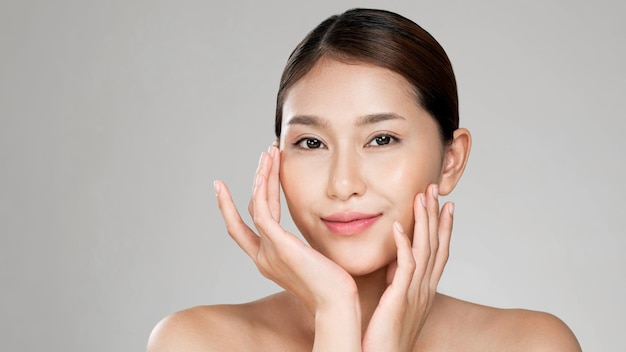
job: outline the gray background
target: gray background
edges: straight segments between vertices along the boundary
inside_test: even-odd
[[[189,306],[250,300],[276,291],[278,287],[262,278],[252,263],[225,233],[210,184],[216,177],[228,181],[241,208],[245,208],[259,154],[272,142],[274,103],[279,76],[288,54],[305,33],[326,17],[355,6],[382,7],[399,12],[421,24],[438,39],[450,55],[458,77],[462,123],[473,132],[474,146],[465,176],[451,198],[458,204],[451,258],[440,291],[467,300],[503,307],[523,307],[552,312],[570,324],[586,351],[616,351],[623,348],[626,287],[624,281],[625,178],[624,157],[626,60],[624,6],[620,1],[547,1],[525,2],[479,1],[409,1],[387,4],[381,1],[265,2],[235,1],[218,5],[204,1],[2,1],[0,5],[0,351],[142,351],[151,328],[166,314]]]

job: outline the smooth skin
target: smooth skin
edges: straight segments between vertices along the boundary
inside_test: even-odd
[[[580,351],[580,346],[567,326],[550,314],[521,310],[502,310],[473,304],[439,294],[435,291],[447,261],[455,205],[449,202],[440,207],[438,196],[450,194],[465,168],[472,140],[467,129],[458,129],[451,144],[441,143],[435,121],[416,101],[408,83],[401,76],[380,67],[321,59],[311,71],[291,88],[284,105],[280,149],[273,146],[261,156],[248,209],[254,221],[254,230],[243,222],[226,185],[220,181],[214,183],[218,202],[229,234],[256,264],[261,274],[279,284],[285,291],[250,303],[199,307],[176,313],[166,318],[155,327],[148,343],[148,351],[530,351]],[[374,224],[360,233],[338,236],[322,220],[336,213],[356,212],[378,215]],[[280,192],[281,184],[293,220],[309,245],[280,226]]]

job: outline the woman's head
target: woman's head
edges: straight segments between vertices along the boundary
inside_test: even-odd
[[[411,86],[417,103],[433,117],[437,123],[442,143],[449,144],[453,138],[453,133],[458,127],[458,103],[456,83],[451,64],[444,50],[434,38],[417,24],[397,14],[383,10],[353,9],[342,14],[333,16],[324,21],[308,34],[292,53],[283,72],[277,98],[275,132],[278,139],[282,133],[283,113],[283,105],[291,87],[310,71],[313,66],[323,57],[347,63],[363,63],[386,68],[402,76]]]
[[[291,56],[283,77],[278,97],[277,124],[276,130],[281,150],[280,181],[294,223],[311,245],[355,275],[363,275],[387,264],[396,256],[395,244],[391,235],[392,224],[397,220],[410,234],[414,225],[414,202],[418,193],[424,192],[428,184],[439,184],[439,194],[445,195],[454,188],[463,170],[469,149],[470,137],[466,130],[457,128],[458,120],[456,92],[452,71],[444,52],[428,34],[411,22],[388,12],[365,10],[353,10],[324,22],[308,35]]]

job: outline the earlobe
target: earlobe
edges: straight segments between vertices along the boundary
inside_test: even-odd
[[[452,143],[446,148],[441,174],[439,188],[439,193],[442,195],[448,195],[455,187],[464,171],[469,155],[471,147],[471,134],[466,128],[455,129]]]

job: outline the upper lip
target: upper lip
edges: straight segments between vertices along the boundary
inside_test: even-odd
[[[365,219],[373,218],[379,216],[380,214],[365,213],[357,212],[342,212],[338,213],[323,217],[322,220],[332,222],[348,222]]]

